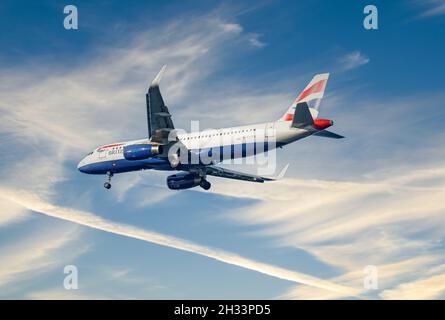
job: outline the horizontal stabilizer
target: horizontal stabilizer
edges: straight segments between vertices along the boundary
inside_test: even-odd
[[[345,138],[345,137],[329,131],[327,130],[322,130],[313,134],[313,135],[323,137],[336,139],[340,139]]]

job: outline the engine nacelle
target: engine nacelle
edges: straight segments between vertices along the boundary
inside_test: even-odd
[[[203,180],[199,175],[192,173],[184,173],[186,172],[182,173],[171,175],[167,177],[167,185],[169,189],[176,190],[186,189],[195,187],[201,184],[202,180]]]
[[[144,144],[136,144],[132,145],[124,146],[123,150],[123,154],[125,159],[128,160],[141,160],[156,156],[162,153],[160,145]]]

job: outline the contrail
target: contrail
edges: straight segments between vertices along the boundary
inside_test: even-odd
[[[26,192],[0,188],[0,197],[18,204],[29,210],[89,227],[107,232],[132,238],[205,256],[226,263],[262,273],[277,278],[341,293],[350,296],[354,296],[358,294],[357,290],[294,271],[268,264],[249,259],[236,254],[221,250],[196,244],[190,241],[124,224],[113,222],[105,219],[89,212],[57,206],[46,202],[34,194]]]

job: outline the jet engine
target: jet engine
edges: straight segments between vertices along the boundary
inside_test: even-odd
[[[191,188],[195,187],[199,185],[205,190],[210,189],[211,185],[207,180],[194,173],[184,172],[182,173],[175,174],[167,177],[167,185],[169,189],[175,190],[179,190]]]
[[[160,145],[146,144],[135,144],[133,145],[129,145],[124,147],[123,150],[123,154],[125,159],[128,160],[141,160],[156,156],[162,153],[161,147]]]

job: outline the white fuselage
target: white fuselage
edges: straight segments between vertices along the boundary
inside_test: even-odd
[[[177,137],[180,142],[191,152],[199,154],[211,150],[217,150],[226,155],[223,160],[230,158],[237,158],[250,156],[280,147],[292,142],[310,135],[318,130],[310,128],[301,129],[291,127],[291,123],[287,121],[272,122],[250,125],[187,133],[178,133]],[[118,173],[147,169],[172,170],[166,154],[162,154],[158,156],[142,160],[127,160],[124,156],[124,148],[131,145],[149,143],[149,139],[141,139],[104,145],[97,148],[80,161],[78,167],[80,171],[93,174]],[[240,150],[240,152],[234,152],[234,149]],[[227,153],[222,150],[229,150]]]

